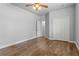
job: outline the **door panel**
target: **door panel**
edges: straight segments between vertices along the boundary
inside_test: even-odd
[[[49,31],[53,33],[49,34],[54,38],[52,39],[63,40],[69,41],[67,40],[69,40],[70,30],[69,26],[71,26],[69,24],[70,20],[68,16],[62,16],[64,17],[61,16],[59,17],[55,17],[51,20],[53,20],[51,26],[50,27],[52,28],[49,28],[53,30]]]

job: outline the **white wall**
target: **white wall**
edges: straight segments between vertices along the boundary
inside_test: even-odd
[[[42,36],[45,36],[45,25],[46,27],[45,22],[45,15],[41,15],[43,16],[40,16],[40,20],[41,26],[41,32]]]
[[[39,16],[39,20],[38,18],[36,22],[37,22],[37,26],[36,24],[37,28],[36,26],[37,30],[37,37],[38,37],[43,35],[42,30],[42,18],[43,20],[42,16]]]
[[[45,36],[49,38],[49,13],[46,13],[45,16]]]
[[[75,38],[79,48],[79,4],[76,4],[75,9]]]
[[[50,19],[49,18],[50,22],[49,20],[50,23],[49,26],[50,28],[49,29],[50,33],[49,31],[49,37],[55,39],[63,39],[67,41],[72,40],[74,40],[74,9],[75,9],[73,5],[72,7],[68,7],[66,8],[60,9],[53,11],[51,11],[49,15]]]
[[[40,25],[41,29],[41,32],[42,36],[49,37],[49,13],[45,13],[47,14],[41,16],[40,19],[41,27]]]
[[[36,37],[36,20],[40,19],[38,18],[40,17],[27,11],[19,8],[15,6],[13,6],[9,4],[0,4],[0,47],[8,44],[15,43],[15,42],[27,39],[27,40],[31,38]]]

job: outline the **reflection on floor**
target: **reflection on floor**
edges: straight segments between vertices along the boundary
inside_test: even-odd
[[[77,48],[75,44],[73,43],[68,42],[66,41],[52,40],[48,40],[47,38],[41,37],[37,39],[33,39],[19,44],[11,46],[10,47],[4,48],[0,50],[0,55],[5,56],[70,56],[68,55],[73,56],[74,56],[77,55],[75,56],[79,55],[78,49]]]

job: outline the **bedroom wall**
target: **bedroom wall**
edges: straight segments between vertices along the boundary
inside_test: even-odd
[[[41,15],[43,16],[40,16],[40,20],[41,26],[41,32],[42,36],[45,36],[45,25],[46,27],[45,22],[45,15]]]
[[[75,6],[75,37],[78,48],[79,46],[79,4],[78,2]]]
[[[39,20],[38,18],[36,22],[37,22],[37,26],[36,24],[37,28],[36,26],[37,30],[37,37],[42,36],[43,35],[42,30],[43,30],[42,27],[42,21],[43,19],[44,21],[43,16],[39,16]]]
[[[49,38],[49,13],[46,13],[45,16],[45,36]]]
[[[49,19],[50,17],[49,22],[50,22],[49,27],[49,38],[52,39],[57,39],[61,40],[64,39],[66,41],[70,41],[71,39],[71,41],[75,40],[74,37],[75,39],[75,34],[74,34],[75,32],[74,23],[75,25],[74,21],[75,16],[74,18],[74,16],[75,12],[74,14],[75,8],[76,7],[72,6],[70,7],[64,8],[53,11],[49,12]]]
[[[32,38],[35,38],[36,36],[36,20],[39,20],[41,18],[35,14],[32,14],[32,13],[25,10],[12,5],[7,3],[6,5],[5,3],[3,4],[0,3],[0,47],[10,44],[20,41],[24,40],[28,40]],[[40,33],[39,37],[41,35]]]

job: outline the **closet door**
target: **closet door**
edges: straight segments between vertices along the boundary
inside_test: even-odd
[[[53,39],[60,40],[70,41],[69,40],[70,30],[70,26],[69,28],[70,24],[69,24],[70,20],[68,16],[62,16],[64,17],[60,16],[58,17],[52,17],[54,18],[50,20],[52,20],[51,24],[52,23],[50,26],[51,31],[50,29],[51,34],[49,35],[51,35]]]

